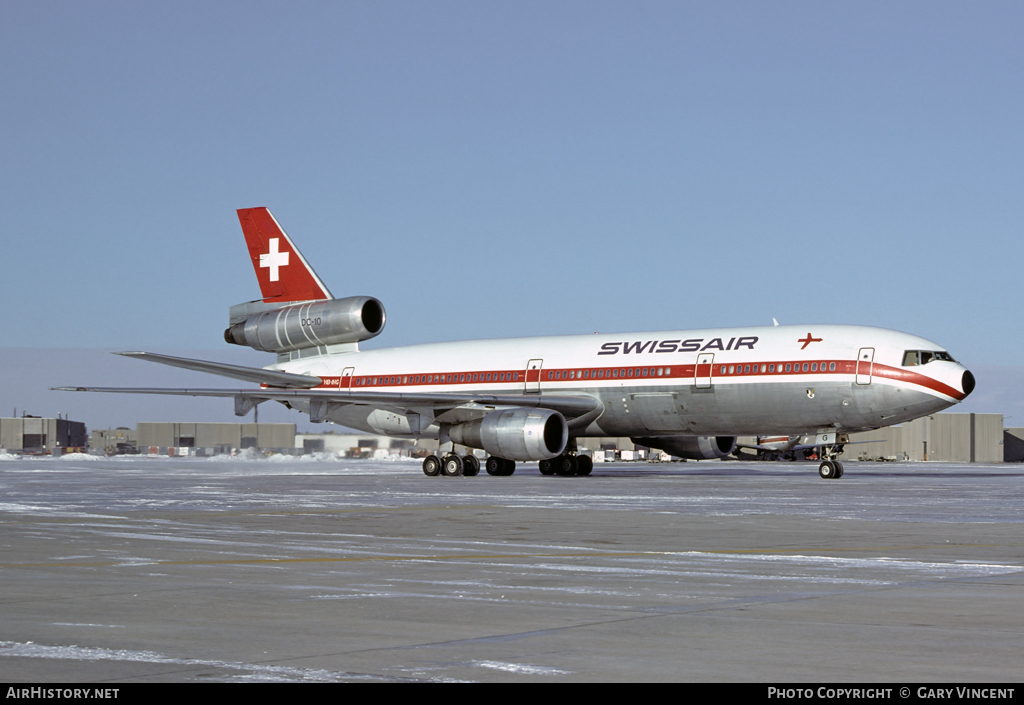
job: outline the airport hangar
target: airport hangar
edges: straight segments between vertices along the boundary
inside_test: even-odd
[[[130,452],[168,454],[171,447],[176,455],[211,455],[250,448],[281,453],[327,452],[342,455],[358,456],[357,449],[384,450],[400,455],[420,455],[438,449],[434,439],[411,440],[342,430],[319,434],[297,434],[294,424],[177,422],[140,422],[135,430],[126,428],[95,430],[88,437],[89,452],[112,454]],[[1024,461],[1024,428],[1004,428],[1002,414],[938,413],[900,425],[851,435],[851,444],[846,447],[845,459],[995,463]],[[0,419],[0,449],[17,452],[51,453],[86,448],[85,424],[69,420],[24,417]],[[585,452],[616,450],[631,451],[637,449],[629,438],[588,438],[580,440]],[[753,445],[757,439],[740,436],[738,443]]]
[[[938,413],[900,425],[852,435],[843,457],[848,460],[896,460],[983,463],[1024,462],[1024,428],[1003,428],[1003,414]],[[300,434],[296,436],[296,445],[312,451],[343,452],[357,448],[391,449],[400,454],[407,454],[410,447],[436,450],[438,441],[431,439],[413,443],[407,440],[347,432],[332,434]],[[580,439],[581,453],[606,450],[630,451],[639,448],[628,438],[597,437]],[[754,445],[756,438],[740,436],[737,443]],[[748,455],[743,455],[739,459],[754,459]]]

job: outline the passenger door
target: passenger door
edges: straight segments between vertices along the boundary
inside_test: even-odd
[[[543,362],[540,358],[528,361],[525,378],[525,384],[524,393],[540,393],[540,382]]]
[[[695,387],[699,389],[707,389],[712,387],[713,353],[701,353],[698,356],[695,368]]]

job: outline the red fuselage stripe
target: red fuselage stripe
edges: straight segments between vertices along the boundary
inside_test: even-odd
[[[464,385],[523,383],[528,380],[533,383],[542,382],[547,388],[584,382],[598,386],[608,383],[669,379],[694,379],[698,372],[702,378],[711,377],[722,382],[738,378],[790,378],[809,375],[857,375],[857,360],[801,361],[728,364],[699,365],[586,367],[542,369],[538,380],[536,370],[503,370],[410,374],[363,375],[350,377],[321,376],[324,382],[319,389],[354,389]],[[958,400],[965,398],[963,393],[945,384],[913,370],[874,363],[862,363],[862,374],[912,384]]]

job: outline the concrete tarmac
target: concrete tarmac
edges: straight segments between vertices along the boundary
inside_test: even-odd
[[[1024,468],[1016,465],[880,464],[848,462],[842,480],[819,480],[813,463],[599,464],[589,478],[542,477],[533,463],[510,477],[426,478],[412,462],[249,459],[14,459],[0,459],[0,681],[33,684],[60,682],[643,681],[844,682],[1019,682],[1024,632]]]

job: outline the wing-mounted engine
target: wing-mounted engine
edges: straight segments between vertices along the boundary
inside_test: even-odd
[[[736,436],[701,436],[699,437],[638,438],[631,438],[633,443],[661,450],[678,457],[695,460],[723,458],[728,457],[736,447]]]
[[[565,419],[559,412],[549,409],[513,408],[494,411],[479,419],[455,425],[449,429],[449,437],[457,444],[485,450],[491,455],[514,461],[536,461],[550,459],[562,454],[568,441],[568,427]]]
[[[356,343],[376,337],[384,328],[386,316],[382,303],[374,297],[359,296],[297,303],[284,306],[279,304],[256,301],[230,307],[230,326],[225,330],[224,337],[227,343],[251,347],[260,351],[280,353],[321,346]]]

